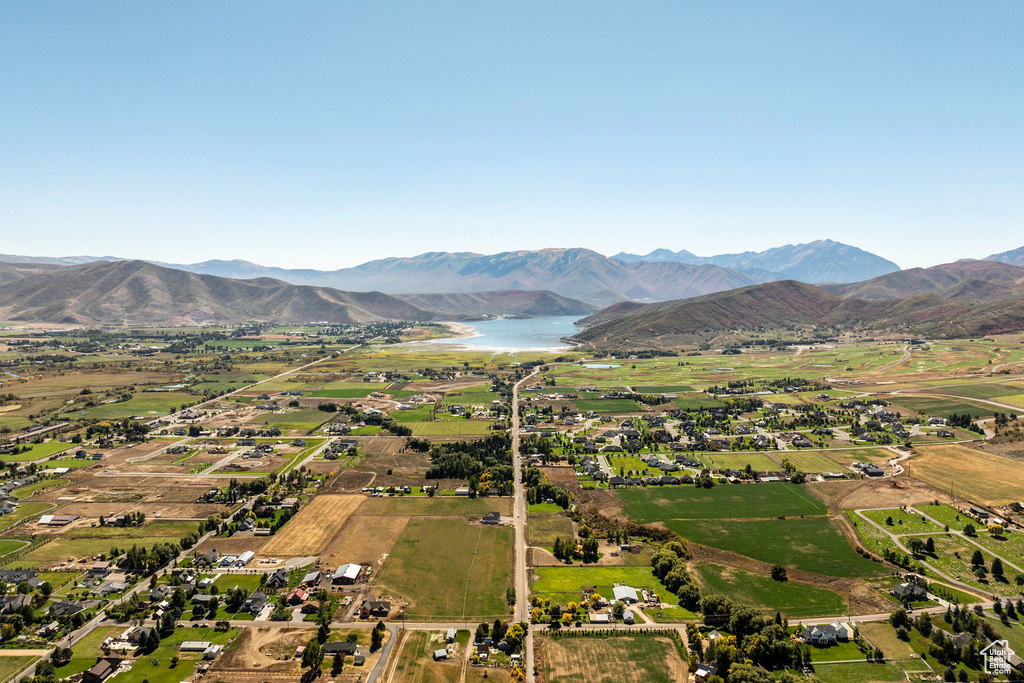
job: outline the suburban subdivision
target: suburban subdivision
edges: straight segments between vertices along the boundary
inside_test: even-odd
[[[0,669],[4,679],[131,683],[293,681],[664,681],[767,680],[874,681],[975,680],[986,677],[993,646],[1024,653],[1024,421],[1024,335],[1016,332],[960,338],[764,330],[639,349],[620,339],[544,350],[496,351],[464,346],[439,322],[231,324],[185,327],[64,326],[5,322],[0,339],[0,529]],[[1021,661],[1008,652],[1009,678]]]

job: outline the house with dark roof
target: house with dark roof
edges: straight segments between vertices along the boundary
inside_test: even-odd
[[[324,651],[325,655],[332,656],[339,654],[343,656],[354,656],[358,648],[357,643],[345,641],[336,641],[332,642],[324,643]]]
[[[269,599],[268,596],[260,591],[254,591],[244,602],[242,606],[242,610],[252,614],[259,614],[266,605]]]
[[[117,669],[121,661],[120,659],[110,657],[108,658],[102,658],[92,667],[83,673],[81,681],[84,683],[101,683],[112,675]]]
[[[269,588],[280,588],[287,587],[289,580],[289,574],[287,570],[283,568],[279,568],[266,579],[265,585]]]

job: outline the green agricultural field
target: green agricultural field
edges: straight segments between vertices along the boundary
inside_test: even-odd
[[[825,454],[819,451],[788,451],[776,454],[780,459],[787,460],[800,472],[810,473],[833,472],[841,469],[840,465]]]
[[[411,428],[415,436],[485,436],[491,432],[491,422],[482,420],[471,420],[459,419],[459,420],[428,422],[415,422],[405,424]]]
[[[748,463],[755,472],[776,471],[781,470],[781,466],[765,454],[757,452],[706,451],[700,453],[698,457],[712,468],[722,470],[729,469],[744,470]]]
[[[997,399],[1001,397],[1020,393],[1024,390],[1024,386],[1019,385],[988,382],[988,383],[933,387],[928,392],[971,399]]]
[[[0,656],[0,682],[6,681],[20,672],[35,660],[38,657],[28,656]]]
[[[952,398],[946,399],[901,395],[892,400],[897,409],[902,408],[906,411],[918,412],[933,416],[948,417],[953,414],[969,414],[974,418],[992,417],[997,408],[965,399]]]
[[[55,504],[40,502],[26,502],[20,504],[17,510],[9,514],[0,517],[0,531],[8,529],[14,526],[24,520],[41,514],[56,507]]]
[[[613,586],[618,585],[626,585],[638,589],[646,588],[659,593],[666,593],[665,588],[654,576],[649,566],[640,567],[618,566],[558,566],[556,567],[535,567],[532,572],[538,577],[531,585],[531,592],[539,597],[549,599],[564,605],[571,601],[578,602],[582,599],[582,587],[587,586],[596,586],[599,594],[611,600]]]
[[[529,536],[529,543],[533,546],[548,548],[553,547],[556,537],[566,540],[575,538],[572,521],[561,515],[537,515],[531,514],[528,519],[527,528]]]
[[[733,552],[772,564],[779,564],[810,572],[839,577],[853,577],[872,576],[884,571],[880,566],[854,552],[845,539],[832,522],[824,518],[740,521],[688,520],[666,520],[666,526],[690,541]]]
[[[0,557],[5,556],[30,544],[28,541],[13,539],[0,539]]]
[[[642,412],[642,408],[640,404],[635,401],[624,399],[608,399],[582,400],[571,401],[576,410],[583,412],[593,411],[599,413],[637,413]]]
[[[251,424],[265,425],[285,430],[300,430],[309,431],[317,428],[335,416],[335,414],[314,409],[310,410],[302,410],[288,411],[284,413],[269,413],[252,420]]]
[[[347,399],[365,398],[371,393],[379,390],[375,387],[366,385],[359,387],[336,389],[326,389],[313,392],[308,395],[315,397]]]
[[[632,388],[636,393],[645,394],[680,393],[695,391],[694,387],[687,385],[654,385],[652,386],[633,386]]]
[[[736,603],[749,605],[768,612],[779,611],[791,619],[844,614],[847,609],[847,602],[839,595],[830,591],[791,581],[780,582],[768,577],[737,568],[708,563],[699,563],[696,567],[696,575],[702,587],[702,595],[715,593],[727,596]]]
[[[985,580],[980,580],[974,575],[971,559],[978,547],[962,537],[950,535],[939,535],[934,537],[935,547],[935,556],[926,558],[927,562],[949,576],[966,584],[988,593],[994,593],[1005,596],[1016,596],[1020,594],[1020,588],[1013,583],[1013,569],[1006,567],[1007,578],[1003,581],[996,580],[990,573]],[[986,550],[982,550],[985,569],[990,568],[994,556]]]
[[[509,609],[505,601],[506,588],[510,585],[513,531],[507,527],[469,526],[464,518],[424,518],[410,518],[377,577],[375,586],[386,594],[404,597],[409,603],[406,613],[410,619],[433,620],[485,621],[500,617],[504,619]]]
[[[902,552],[893,540],[869,522],[860,517],[854,510],[847,510],[846,513],[850,521],[855,527],[863,545],[870,551],[883,558],[885,549]]]
[[[776,484],[720,485],[707,489],[693,486],[621,489],[615,495],[624,503],[626,515],[633,521],[640,523],[652,523],[669,520],[706,519],[773,518],[779,516],[824,515],[828,508],[802,486],[788,483]]]
[[[414,410],[396,410],[391,412],[390,415],[396,422],[403,423],[421,422],[430,421],[432,414],[432,406],[428,405]]]
[[[691,411],[695,410],[719,407],[724,407],[724,403],[707,394],[694,394],[681,396],[676,399],[672,399],[668,405],[673,406],[678,409]]]
[[[129,401],[98,405],[62,415],[62,419],[77,419],[116,420],[134,416],[149,418],[168,414],[174,408],[199,400],[197,396],[185,393],[171,392],[141,392],[135,394]]]
[[[2,461],[19,462],[26,462],[42,460],[56,454],[76,447],[76,444],[70,443],[63,443],[54,441],[38,444],[23,444],[24,447],[28,447],[30,450],[18,454],[6,455],[2,456]]]
[[[10,494],[16,499],[20,501],[28,498],[37,492],[60,486],[69,483],[70,480],[57,478],[59,479],[44,479],[33,483],[15,490]]]
[[[928,533],[932,534],[943,533],[943,528],[920,515],[906,512],[900,509],[887,509],[883,510],[867,510],[860,513],[895,535]],[[892,519],[892,526],[885,523],[888,519]]]
[[[823,665],[816,667],[814,675],[824,683],[863,683],[867,681],[874,683],[898,683],[908,680],[903,668],[895,664],[862,662],[864,663],[835,664]]]

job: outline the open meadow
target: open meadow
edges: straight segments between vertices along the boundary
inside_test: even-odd
[[[536,644],[545,680],[551,683],[590,683],[598,679],[602,683],[632,683],[639,680],[648,683],[674,683],[687,680],[688,667],[672,639],[664,636],[642,635],[615,635],[596,637],[539,637]]]
[[[406,524],[376,580],[375,588],[384,594],[402,598],[410,603],[405,613],[409,619],[432,620],[482,621],[505,617],[510,609],[505,600],[505,592],[510,583],[512,564],[512,532],[510,528],[467,524],[466,518],[450,517],[414,517]]]

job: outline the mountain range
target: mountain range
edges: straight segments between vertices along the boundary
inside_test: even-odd
[[[821,287],[789,280],[766,283],[684,300],[646,304],[623,302],[579,321],[587,328],[573,338],[600,347],[633,347],[676,345],[719,338],[740,331],[787,331],[798,335],[812,331],[884,331],[888,333],[954,338],[1024,330],[1024,267],[988,261],[973,261],[903,271],[852,284]]]
[[[762,252],[751,252],[702,258],[685,251],[658,250],[644,257],[623,253],[611,258],[585,248],[515,251],[489,255],[466,252],[431,252],[412,257],[385,258],[338,270],[290,269],[265,266],[241,260],[213,260],[190,264],[154,263],[179,270],[236,279],[272,278],[297,285],[329,287],[349,291],[379,291],[390,294],[461,293],[508,290],[546,290],[604,307],[624,300],[659,301],[691,297],[779,279],[795,279],[811,283],[859,281],[898,270],[897,264],[860,249],[827,239],[805,244],[784,246]],[[0,255],[0,261],[28,264],[77,265],[93,260],[116,260],[111,257],[76,256],[61,258]]]
[[[0,264],[0,319],[53,322],[65,324],[155,324],[188,325],[241,322],[255,320],[300,323],[322,321],[345,323],[367,323],[385,320],[426,321],[471,319],[494,313],[517,315],[586,314],[595,310],[593,306],[548,292],[528,292],[504,291],[479,293],[473,296],[422,297],[418,300],[429,308],[379,292],[347,292],[325,287],[295,285],[269,278],[241,280],[187,272],[142,261],[98,261],[64,267],[40,264]]]
[[[840,283],[854,282],[901,270],[894,262],[858,248],[831,240],[818,240],[807,244],[787,245],[758,252],[750,251],[706,257],[700,257],[686,250],[674,252],[667,249],[658,249],[646,255],[623,253],[616,254],[613,258],[628,262],[677,262],[694,265],[715,265],[740,271],[762,281],[788,279],[811,283],[835,282]]]

